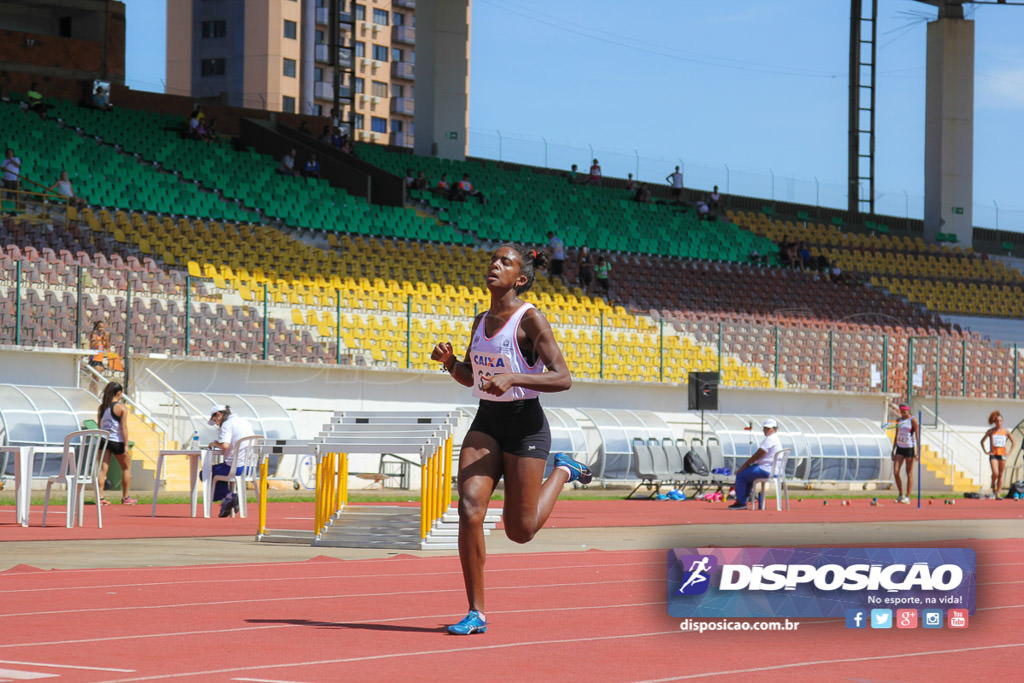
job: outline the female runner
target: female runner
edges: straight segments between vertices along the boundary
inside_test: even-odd
[[[458,486],[459,500],[459,552],[470,611],[462,621],[447,627],[450,634],[463,635],[486,632],[483,573],[486,557],[483,523],[489,501],[498,482],[504,476],[504,528],[509,540],[526,544],[543,527],[565,482],[590,483],[592,475],[588,468],[563,454],[556,456],[552,473],[545,481],[543,477],[551,441],[549,426],[538,399],[538,393],[569,390],[573,380],[547,319],[532,305],[517,298],[532,286],[535,268],[542,267],[542,255],[505,244],[493,252],[485,281],[491,296],[490,309],[477,317],[472,327],[471,340],[463,361],[456,360],[450,342],[438,342],[431,354],[457,382],[473,389],[473,394],[480,399],[478,412],[463,442],[459,458]]]
[[[999,411],[993,411],[988,418],[988,423],[993,426],[984,435],[981,440],[981,446],[989,457],[991,472],[991,480],[992,494],[998,498],[1001,492],[1006,456],[1008,452],[1007,440],[1011,450],[1015,444],[1011,434],[1003,425],[1004,419]],[[989,449],[984,443],[989,440]]]

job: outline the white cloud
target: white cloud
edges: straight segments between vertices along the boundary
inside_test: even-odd
[[[1024,67],[1007,67],[978,73],[978,83],[976,104],[992,107],[1017,109],[1024,108]]]

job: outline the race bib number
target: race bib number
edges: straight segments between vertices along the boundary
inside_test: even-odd
[[[993,434],[991,437],[992,446],[995,448],[1001,448],[1005,447],[1007,440],[1006,434]]]
[[[472,365],[474,373],[474,395],[494,401],[495,397],[483,391],[484,384],[494,376],[511,372],[511,363],[509,358],[503,354],[483,353],[476,352],[472,356]]]

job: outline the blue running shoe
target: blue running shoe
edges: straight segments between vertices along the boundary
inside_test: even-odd
[[[569,482],[578,482],[584,485],[589,484],[592,480],[592,473],[586,466],[569,457],[563,453],[556,455],[554,465],[556,467],[565,467],[569,470],[570,474]]]
[[[475,610],[470,610],[466,617],[456,624],[447,626],[448,633],[455,635],[469,635],[475,633],[485,633],[487,629],[486,621],[481,617],[479,612]]]

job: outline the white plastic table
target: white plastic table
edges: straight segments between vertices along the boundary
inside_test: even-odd
[[[159,450],[156,466],[152,510],[151,516],[155,516],[157,500],[163,469],[164,459],[169,456],[189,456],[190,476],[190,509],[192,518],[197,516],[197,499],[201,488],[203,497],[203,516],[209,519],[211,508],[210,496],[212,495],[211,478],[212,459],[210,450],[204,448],[198,451],[192,450]],[[203,475],[201,482],[199,477],[200,467]]]

